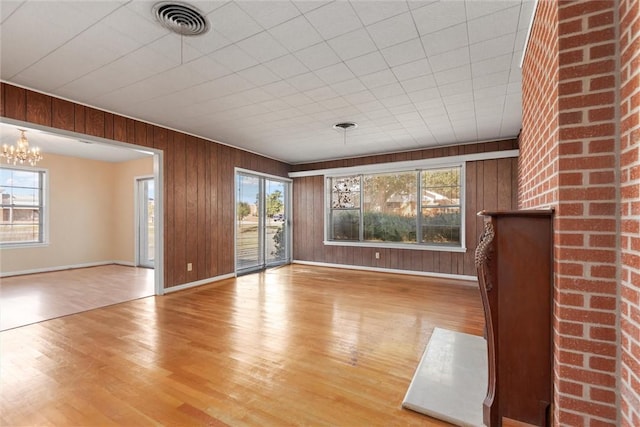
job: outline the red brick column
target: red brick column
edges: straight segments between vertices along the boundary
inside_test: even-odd
[[[624,415],[620,414],[624,403],[618,373],[620,363],[620,307],[625,305],[620,298],[620,195],[627,191],[620,184],[624,155],[620,149],[621,145],[618,19],[618,1],[543,1],[539,3],[523,69],[523,130],[521,139],[520,208],[556,207],[555,235],[554,344],[555,424],[565,426],[587,426],[616,425]],[[629,396],[637,399],[637,390]],[[637,288],[630,293],[637,298]],[[637,362],[637,354],[630,360]]]
[[[620,370],[621,426],[640,426],[640,157],[640,0],[621,0],[619,4],[620,28],[619,33],[620,69],[620,154],[621,236],[620,248],[621,252],[621,301],[620,305],[621,327],[621,363]]]
[[[563,29],[559,36],[560,64],[559,85],[567,89],[559,98],[560,118],[560,186],[558,200],[556,258],[558,265],[571,266],[572,272],[562,271],[557,273],[556,336],[558,345],[556,371],[558,380],[557,411],[559,424],[591,425],[614,424],[617,420],[617,309],[617,173],[617,72],[616,13],[614,1],[590,2],[562,2],[559,7],[559,24]]]

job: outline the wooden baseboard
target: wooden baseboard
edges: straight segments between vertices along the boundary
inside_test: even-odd
[[[410,270],[405,270],[375,267],[344,264],[319,262],[298,260],[293,259],[292,264],[298,264],[322,267],[337,268],[375,272],[421,276],[438,278],[443,279],[451,279],[459,281],[462,284],[474,287],[478,287],[477,277],[468,275],[450,274],[429,272]]]
[[[108,260],[104,261],[100,261],[87,263],[65,265],[31,269],[18,271],[0,272],[0,278],[32,274],[53,272],[67,270],[86,268],[115,264],[119,265],[135,267],[134,263],[128,261],[112,260]]]

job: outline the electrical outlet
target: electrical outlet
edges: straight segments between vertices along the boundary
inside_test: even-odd
[[[375,257],[376,259],[380,259],[380,254],[379,252],[375,252]]]
[[[192,263],[187,263],[187,271],[192,271],[193,268]]]

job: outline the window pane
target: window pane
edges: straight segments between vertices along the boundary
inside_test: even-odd
[[[417,174],[413,172],[396,173],[364,176],[363,180],[364,240],[371,241],[410,242],[416,242],[417,186]]]
[[[0,238],[3,243],[34,243],[39,241],[39,226],[35,224],[31,226],[21,225],[0,225]]]
[[[11,209],[2,209],[2,219],[0,222],[0,242],[6,243],[25,242],[38,242],[40,239],[40,228],[39,222],[40,218],[39,209],[19,209],[15,208]]]
[[[0,168],[0,187],[10,186],[12,181],[11,182],[12,172],[14,171],[10,170],[12,169]]]
[[[461,215],[460,202],[461,186],[460,181],[461,167],[422,171],[421,176],[421,192],[422,214],[421,223],[422,243],[452,245],[459,245],[461,241]]]
[[[434,244],[453,244],[457,245],[461,242],[460,238],[461,222],[460,207],[451,207],[449,208],[426,208],[422,209],[422,242]]]
[[[39,173],[37,172],[18,170],[13,170],[11,181],[12,180],[11,185],[15,187],[35,188],[39,188]]]
[[[460,205],[460,167],[454,168],[425,171],[422,171],[422,206],[443,206]]]
[[[38,189],[22,188],[13,188],[12,195],[10,203],[17,206],[39,206],[39,196],[40,192]]]
[[[330,240],[346,240],[359,241],[359,224],[360,220],[359,215],[359,210],[332,210],[331,212],[330,225],[331,223],[330,236]]]
[[[359,209],[360,205],[360,176],[352,176],[350,177],[330,178],[331,186],[331,207],[334,209],[352,209],[354,208]]]
[[[397,242],[416,243],[416,215],[411,216],[388,214],[377,212],[364,212],[364,240],[369,241]]]

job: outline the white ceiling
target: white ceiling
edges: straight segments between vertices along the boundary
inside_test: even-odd
[[[521,126],[521,73],[519,67],[535,0],[481,0],[405,1],[401,0],[271,1],[188,1],[207,15],[213,29],[201,37],[181,37],[160,26],[151,13],[153,1],[2,1],[0,5],[1,77],[4,81],[210,139],[292,163],[296,163],[512,137],[517,135]],[[344,135],[331,127],[340,121],[354,121],[360,126]]]

